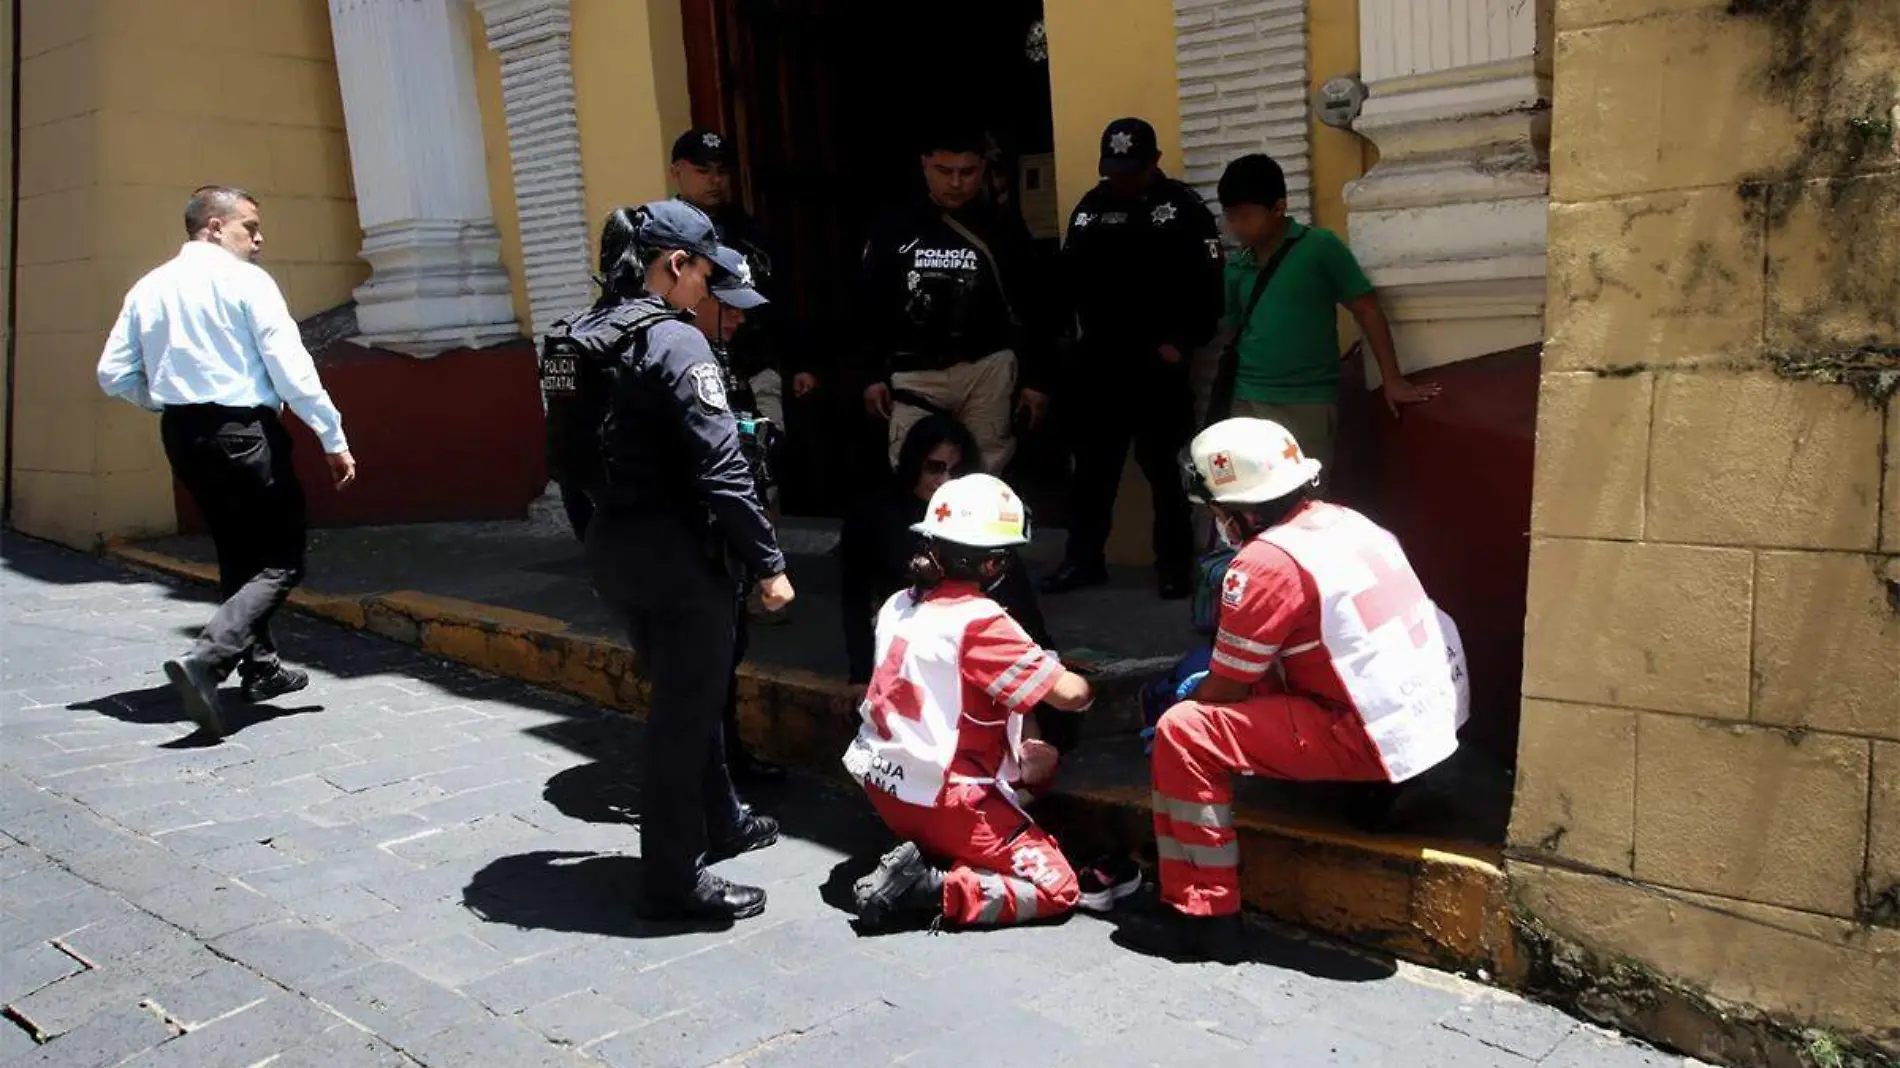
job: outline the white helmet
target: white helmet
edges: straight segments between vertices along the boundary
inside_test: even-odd
[[[1262,419],[1230,418],[1206,428],[1190,442],[1190,495],[1203,502],[1246,504],[1262,503],[1284,497],[1317,480],[1323,465],[1303,453],[1293,435],[1278,423]]]
[[[969,474],[944,483],[931,497],[924,519],[910,529],[929,537],[977,549],[993,549],[1023,545],[1029,541],[1025,506],[1004,481],[986,474]]]

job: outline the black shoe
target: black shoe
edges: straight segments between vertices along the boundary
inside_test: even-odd
[[[747,808],[742,810],[741,820],[731,835],[714,842],[709,849],[707,859],[708,864],[730,859],[749,852],[766,848],[777,842],[780,834],[780,824],[771,817],[755,815]]]
[[[240,694],[245,702],[253,704],[261,703],[305,689],[310,681],[307,673],[293,668],[280,667],[273,673],[243,680]]]
[[[1209,961],[1225,964],[1236,964],[1245,959],[1245,928],[1240,914],[1213,916],[1191,916],[1166,905],[1160,905],[1155,910],[1125,924],[1117,931],[1116,940],[1137,952],[1178,962]]]
[[[179,694],[188,714],[204,732],[214,738],[222,738],[224,733],[218,691],[218,681],[208,666],[189,656],[165,662],[164,671]]]
[[[1100,913],[1111,911],[1117,902],[1134,894],[1141,888],[1144,877],[1143,871],[1134,859],[1124,854],[1109,854],[1086,867],[1077,875],[1080,892],[1079,906],[1085,909]]]
[[[905,914],[918,916],[942,913],[943,872],[930,864],[913,842],[903,842],[880,858],[877,868],[854,884],[854,897],[860,925],[868,929],[883,928]]]
[[[756,785],[779,782],[785,778],[786,772],[783,766],[763,760],[742,749],[735,748],[728,753],[728,770],[736,785]]]
[[[1104,585],[1108,582],[1109,578],[1105,565],[1098,563],[1088,564],[1065,562],[1042,581],[1039,588],[1044,594],[1057,595],[1086,587]]]
[[[659,922],[726,923],[759,915],[766,909],[766,894],[763,889],[732,883],[709,872],[701,872],[696,888],[685,895],[645,895],[636,910],[642,919]]]
[[[1158,580],[1158,591],[1160,599],[1169,601],[1186,599],[1192,595],[1195,585],[1187,578],[1182,576],[1164,575]]]

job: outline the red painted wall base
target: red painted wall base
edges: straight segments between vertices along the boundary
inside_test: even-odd
[[[1473,708],[1466,738],[1514,766],[1519,722],[1536,410],[1542,347],[1533,345],[1416,374],[1414,380],[1441,383],[1445,392],[1435,401],[1409,409],[1395,422],[1376,393],[1351,391],[1342,407],[1338,469],[1332,495],[1369,515],[1399,538],[1430,596],[1458,623],[1471,668]]]
[[[320,373],[342,415],[360,475],[344,493],[331,490],[328,470],[313,434],[288,414],[284,421],[295,443],[295,466],[309,502],[309,524],[323,527],[461,520],[522,518],[547,485],[542,442],[542,411],[534,351],[526,340],[483,350],[454,350],[428,360],[342,342],[316,354]],[[174,487],[180,529],[190,533],[203,532],[203,521],[187,492]]]

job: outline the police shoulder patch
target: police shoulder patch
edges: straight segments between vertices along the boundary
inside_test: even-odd
[[[729,411],[723,371],[713,362],[702,362],[691,367],[687,373],[697,400],[706,410],[713,412]]]

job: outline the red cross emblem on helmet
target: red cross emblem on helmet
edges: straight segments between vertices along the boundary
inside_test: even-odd
[[[1211,481],[1215,485],[1225,485],[1234,481],[1237,477],[1231,455],[1226,452],[1216,452],[1211,456],[1209,463],[1212,473]]]

